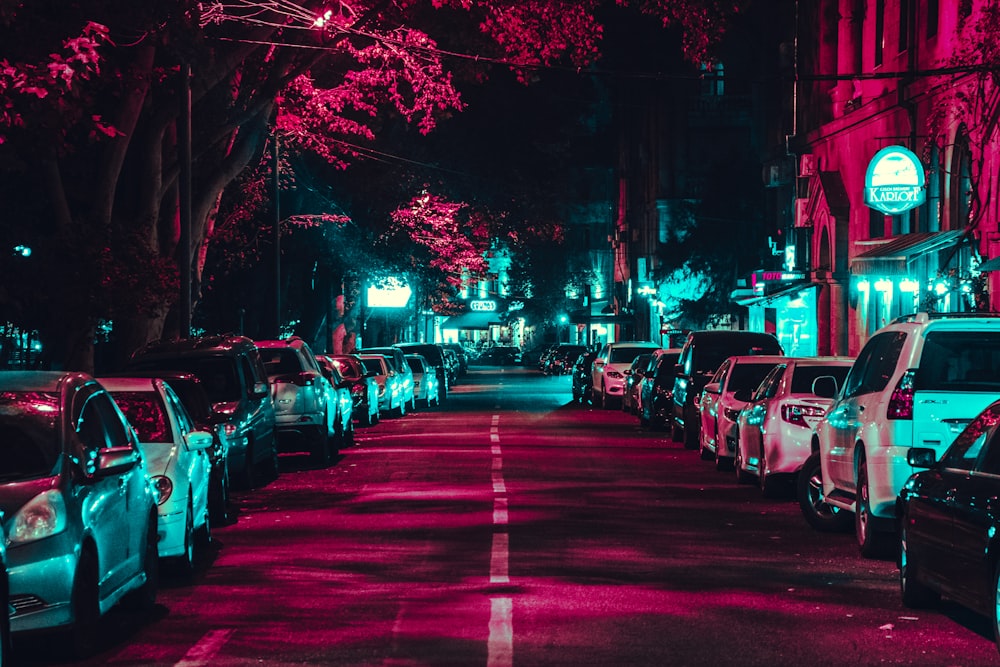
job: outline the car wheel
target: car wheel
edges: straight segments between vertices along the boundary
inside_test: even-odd
[[[341,437],[339,429],[335,428],[333,435],[329,434],[326,424],[326,420],[324,417],[324,424],[317,427],[310,450],[313,463],[318,466],[324,466],[330,463],[330,452],[337,447]]]
[[[994,603],[993,608],[992,621],[994,641],[999,651],[1000,649],[1000,563],[994,568],[993,577],[993,597]]]
[[[605,385],[602,382],[601,391],[601,397],[600,402],[601,408],[605,410],[610,409],[610,403],[609,398],[607,394]]]
[[[355,431],[353,421],[349,421],[344,434],[343,441],[345,446],[353,446],[355,443]],[[336,456],[340,452],[337,450],[331,451],[331,456]]]
[[[689,429],[685,426],[683,430],[683,438],[684,448],[690,450],[696,450],[699,446],[699,432],[695,429]],[[719,449],[718,441],[715,448]]]
[[[743,456],[742,450],[738,443],[735,449],[735,459],[733,463],[733,468],[735,472],[736,480],[738,484],[748,484],[753,481],[750,474],[745,470],[746,462]],[[719,446],[717,442],[717,448]]]
[[[715,453],[714,451],[715,470],[720,471],[732,471],[733,460],[728,457],[723,456],[717,442]]]
[[[71,600],[73,619],[69,638],[70,648],[75,658],[87,658],[97,651],[98,645],[100,619],[98,558],[90,548],[84,548],[81,553],[74,578]]]
[[[918,580],[918,571],[916,563],[912,561],[906,547],[905,527],[901,538],[899,574],[901,597],[903,604],[910,608],[923,608],[936,604],[940,598],[940,594],[930,588]],[[1000,616],[1000,611],[994,611],[994,626],[995,632],[997,627],[997,620]],[[1000,597],[997,597],[998,604],[994,605],[995,609],[1000,609]],[[998,582],[994,576],[995,591],[1000,594],[996,587]]]
[[[778,491],[776,481],[773,476],[768,475],[764,447],[762,442],[760,449],[757,467],[758,467],[758,482],[763,498],[772,498],[776,497]]]
[[[189,576],[193,573],[195,561],[195,538],[193,522],[193,509],[189,501],[185,515],[183,551],[180,556],[174,557],[173,564],[181,576]]]
[[[855,531],[861,555],[866,558],[880,558],[886,555],[890,549],[890,541],[886,534],[878,532],[875,528],[870,506],[870,491],[866,461],[862,456],[858,469],[856,510],[854,515],[855,521]]]
[[[213,523],[217,525],[225,525],[229,523],[231,517],[229,512],[230,498],[230,482],[228,472],[228,466],[223,461],[221,473],[215,477],[210,493],[210,518]]]
[[[815,529],[824,532],[846,532],[851,525],[851,514],[826,503],[822,485],[821,463],[819,453],[815,451],[807,460],[798,474],[796,488],[796,496],[805,520]]]
[[[249,489],[253,488],[256,482],[256,466],[253,440],[249,440],[245,452],[245,458],[244,463],[236,477],[237,487],[241,489]]]

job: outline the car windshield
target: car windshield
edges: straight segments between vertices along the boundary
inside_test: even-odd
[[[973,469],[985,442],[989,431],[1000,419],[1000,402],[992,404],[975,418],[959,435],[943,456],[941,462],[942,467],[966,470]]]
[[[774,363],[761,364],[753,363],[742,363],[735,364],[727,382],[726,391],[731,392],[748,389],[756,389],[767,375],[774,367]]]
[[[813,384],[816,378],[823,376],[831,376],[835,378],[838,387],[842,386],[850,367],[848,366],[796,366],[793,372],[790,389],[790,393],[801,394],[808,394],[812,393]]]
[[[241,399],[240,384],[237,370],[234,360],[220,356],[203,356],[148,360],[141,360],[133,364],[133,368],[145,370],[166,370],[192,373],[200,379],[209,398],[213,404],[238,401]]]
[[[407,358],[407,361],[412,372],[415,373],[423,373],[424,371],[423,366],[420,360],[412,358]]]
[[[112,394],[115,401],[119,406],[136,432],[140,441],[144,443],[171,443],[173,439],[170,424],[165,411],[165,407],[160,399],[159,395],[154,392],[146,392],[120,391]]]
[[[1000,391],[1000,333],[973,331],[932,331],[927,334],[915,382],[916,390],[977,391]]]
[[[609,363],[631,363],[638,355],[651,352],[649,347],[615,347],[610,349],[610,356]]]
[[[58,434],[60,414],[57,395],[43,392],[9,392],[0,392],[0,473],[0,479],[6,481],[23,480],[55,475],[60,449]]]

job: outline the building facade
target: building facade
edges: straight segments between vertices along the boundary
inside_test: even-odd
[[[809,276],[808,290],[814,298],[818,354],[856,354],[870,334],[896,317],[920,311],[967,312],[997,310],[995,275],[983,260],[1000,254],[996,207],[997,167],[996,155],[997,97],[990,68],[979,68],[962,57],[975,51],[976,41],[996,42],[996,33],[980,32],[983,1],[947,2],[936,0],[819,0],[799,3],[795,126],[788,139],[789,154],[796,160],[792,233],[809,239],[806,256],[794,267]],[[888,195],[881,188],[891,182]]]

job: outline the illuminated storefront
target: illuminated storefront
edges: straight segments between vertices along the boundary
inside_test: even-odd
[[[747,330],[771,333],[777,337],[787,356],[816,356],[818,347],[816,317],[817,302],[816,297],[818,285],[808,282],[806,273],[781,271],[757,271],[751,277],[751,294],[736,301],[748,309]]]

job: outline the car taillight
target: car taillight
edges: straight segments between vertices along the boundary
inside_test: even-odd
[[[886,417],[889,419],[895,419],[912,420],[913,416],[914,383],[915,371],[911,369],[906,371],[900,379],[892,393],[888,404]]]
[[[805,420],[806,417],[821,417],[826,413],[826,409],[816,406],[787,404],[781,407],[781,416],[782,420],[791,424],[804,427],[809,427]]]

